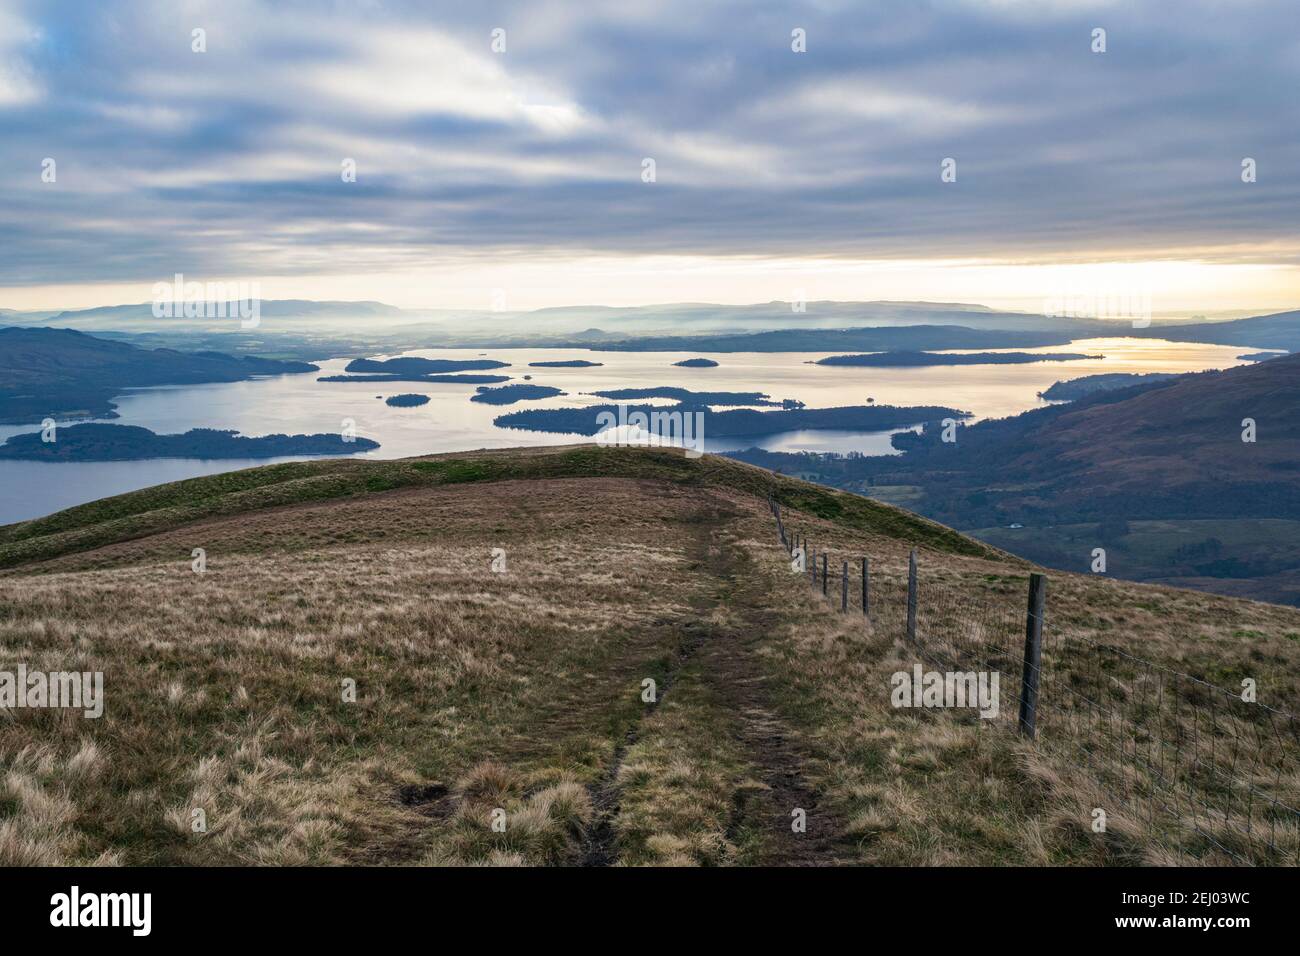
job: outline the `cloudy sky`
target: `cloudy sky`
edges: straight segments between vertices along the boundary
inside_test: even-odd
[[[1083,2],[1040,0],[769,3],[696,0],[500,3],[0,0],[0,308],[58,308],[148,300],[151,284],[183,272],[188,280],[259,280],[266,297],[378,299],[405,306],[488,307],[493,290],[503,290],[510,308],[582,303],[745,302],[792,298],[965,300],[1028,308],[1065,288],[1146,287],[1157,311],[1269,310],[1300,306],[1300,37],[1293,1]],[[1255,160],[1257,182],[1242,182],[1242,159]],[[943,159],[956,160],[956,182],[941,181]],[[806,53],[791,50],[794,29],[806,31]],[[1093,52],[1095,28],[1105,29],[1105,53]],[[355,183],[340,175],[347,159],[356,161]],[[204,30],[206,52],[193,52],[195,29]],[[654,159],[655,182],[644,182],[644,159]],[[55,160],[53,183],[42,178],[45,159]],[[495,29],[504,30],[504,52],[493,51]]]

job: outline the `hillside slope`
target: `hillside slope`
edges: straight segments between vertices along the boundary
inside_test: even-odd
[[[1025,563],[901,510],[710,456],[691,461],[675,451],[575,447],[446,455],[393,462],[338,461],[280,465],[160,486],[0,530],[0,668],[102,670],[107,704],[102,719],[28,709],[0,722],[0,863],[232,864],[786,864],[1113,863],[1273,859],[1300,847],[1287,830],[1274,847],[1241,847],[1223,827],[1172,818],[1158,828],[1133,800],[1141,787],[1085,774],[1068,749],[1086,715],[1067,706],[1067,689],[1094,686],[1079,642],[1096,639],[1223,685],[1246,673],[1258,679],[1261,701],[1294,706],[1300,671],[1300,612],[1239,600],[1055,573],[1049,587],[1053,639],[1044,652],[1044,720],[1037,745],[1014,734],[1014,646],[1023,639]],[[967,711],[891,708],[891,675],[919,663],[918,647],[902,642],[908,553],[917,547],[921,573],[919,627],[927,656],[976,643],[1004,675],[1002,717],[983,722]],[[871,614],[824,599],[779,543],[767,495],[782,501],[785,527],[839,562],[871,557]],[[1270,756],[1288,798],[1298,785],[1286,754]],[[1144,679],[1116,658],[1106,671],[1134,691]],[[1093,834],[1090,812],[1101,804],[1112,810],[1109,832]]]
[[[961,429],[956,443],[944,444],[934,429],[899,460],[869,460],[863,467],[908,475],[934,469],[937,479],[957,487],[995,489],[983,496],[984,506],[1007,515],[1061,521],[1065,516],[1098,517],[1123,513],[1127,518],[1196,517],[1300,517],[1300,418],[1300,358],[1299,354],[1256,364],[1181,376],[1169,381],[1096,394],[1077,401]],[[1244,420],[1255,421],[1254,441],[1243,441]]]
[[[1300,351],[1300,311],[1290,311],[1221,322],[1207,322],[1185,325],[1157,325],[1125,332],[1134,336],[1164,338],[1177,341],[1185,341]]]
[[[44,417],[114,417],[112,397],[128,388],[160,385],[242,381],[255,376],[316,371],[319,367],[307,363],[279,361],[248,356],[236,357],[217,352],[183,352],[166,349],[143,349],[126,343],[102,339],[69,329],[0,327],[0,423],[39,423]]]
[[[1299,354],[1225,370],[1178,376],[1170,380],[1091,394],[1071,402],[960,428],[953,443],[944,442],[939,428],[897,438],[904,455],[850,459],[817,459],[753,450],[735,454],[751,463],[798,472],[833,485],[905,502],[921,513],[1049,565],[1085,571],[1094,547],[1105,546],[1114,558],[1112,572],[1142,580],[1163,580],[1300,605],[1300,446],[1300,358]],[[1259,535],[1259,522],[1291,522],[1291,534]],[[1243,441],[1246,419],[1254,421],[1254,441]]]

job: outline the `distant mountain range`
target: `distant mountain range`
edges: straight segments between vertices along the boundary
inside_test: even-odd
[[[680,303],[625,308],[581,306],[522,311],[402,309],[376,301],[263,300],[260,304],[260,325],[242,330],[238,318],[155,318],[150,302],[59,312],[5,313],[4,320],[15,324],[67,327],[174,348],[212,348],[238,354],[250,352],[308,359],[442,347],[553,347],[621,350],[780,351],[987,348],[1027,348],[1095,337],[1158,338],[1300,352],[1300,311],[1232,320],[1153,324],[1140,329],[1127,322],[1000,311],[963,303],[814,301],[798,306],[787,302],[735,305]]]

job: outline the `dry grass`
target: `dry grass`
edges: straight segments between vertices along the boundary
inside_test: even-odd
[[[528,772],[549,767],[593,779],[613,753],[609,728],[636,717],[640,679],[673,644],[672,624],[693,598],[682,535],[690,529],[692,504],[686,493],[664,494],[651,510],[637,482],[611,481],[489,485],[411,493],[220,521],[119,545],[63,562],[101,564],[101,568],[7,576],[0,584],[0,668],[103,670],[107,705],[99,721],[63,711],[16,710],[0,717],[0,771],[10,783],[0,807],[6,858],[53,863],[104,859],[126,863],[331,863],[415,859],[429,838],[428,818],[396,797],[400,787],[456,778],[485,759],[500,754]],[[90,763],[81,742],[94,747],[101,776],[95,786],[68,787],[60,752],[74,769]],[[207,548],[208,572],[191,571],[189,550]],[[490,572],[492,547],[506,549],[507,573]],[[357,702],[343,702],[343,679],[356,681]],[[205,812],[206,832],[193,832],[193,811]]]
[[[750,491],[699,487],[677,478],[560,477],[421,487],[207,518],[0,574],[0,669],[103,670],[107,703],[103,719],[34,709],[0,713],[0,864],[334,864],[555,865],[599,857],[629,865],[745,865],[803,852],[797,862],[844,861],[826,848],[802,850],[773,810],[773,778],[793,761],[821,803],[813,824],[836,827],[853,861],[869,864],[1105,864],[1225,862],[1204,832],[1234,847],[1232,829],[1192,815],[1156,822],[1143,813],[1144,777],[1123,767],[1093,768],[1075,758],[1073,743],[1096,735],[1054,695],[1036,746],[1011,733],[1014,705],[993,722],[950,711],[896,710],[889,705],[890,675],[915,663],[915,652],[900,641],[908,543],[894,514],[873,533],[867,511],[846,522],[788,511],[787,523],[839,557],[872,556],[875,620],[838,613],[785,564],[765,502]],[[1080,647],[1098,641],[1219,683],[1257,677],[1261,700],[1294,711],[1300,695],[1300,612],[1203,594],[1053,572],[1050,585],[1050,679],[1088,688]],[[1018,673],[1012,629],[1023,612],[1024,561],[922,550],[923,576],[931,595],[964,594],[985,613],[932,599],[921,624],[935,654],[984,654]],[[1106,686],[1134,701],[1143,676],[1115,668]],[[662,689],[657,708],[641,702],[641,681],[650,676]],[[491,573],[492,548],[506,549],[507,574]],[[190,551],[206,548],[208,572],[192,572]],[[1106,833],[1091,830],[1094,808],[1107,808]],[[355,681],[356,702],[344,701],[343,681]],[[1300,782],[1270,779],[1295,794]]]
[[[616,826],[622,860],[632,865],[697,866],[728,865],[743,861],[746,835],[728,832],[738,793],[762,785],[752,780],[743,752],[734,740],[734,717],[709,693],[696,664],[679,674],[661,706],[644,721],[639,739],[628,749],[615,778],[622,794]]]
[[[1245,838],[1243,784],[1230,800],[1214,777],[1245,779],[1293,806],[1300,806],[1299,741],[1263,734],[1239,700],[1211,722],[1204,693],[1193,682],[1156,678],[1120,654],[1107,656],[1098,688],[1096,643],[1233,688],[1244,675],[1258,680],[1260,701],[1294,713],[1300,700],[1300,613],[1290,608],[1080,575],[1051,572],[1038,741],[1032,745],[1015,733],[1027,571],[1022,561],[1000,562],[920,551],[921,605],[918,630],[926,657],[904,642],[907,546],[899,541],[853,534],[810,516],[786,513],[787,525],[833,555],[830,566],[838,573],[840,560],[868,553],[873,561],[873,622],[863,623],[853,578],[854,609],[838,615],[838,574],[832,573],[830,603],[787,567],[782,549],[773,547],[770,517],[761,515],[750,532],[774,554],[764,565],[775,598],[797,604],[802,622],[778,634],[770,645],[779,670],[789,674],[786,704],[821,743],[828,762],[819,782],[841,805],[863,862],[893,864],[1080,864],[1297,863],[1295,826],[1268,831],[1269,807],[1255,800],[1251,840]],[[978,721],[970,711],[892,709],[889,676],[920,661],[926,669],[996,669],[1002,672],[1002,713],[997,721]],[[1153,785],[1152,768],[1168,770],[1177,745],[1179,761],[1194,768],[1191,801]],[[1140,726],[1141,761],[1131,755],[1133,725]],[[1093,832],[1093,812],[1106,810],[1106,831]],[[1103,702],[1109,713],[1091,715],[1081,699]],[[1167,739],[1164,765],[1152,738]],[[1142,685],[1160,683],[1166,696]],[[1168,694],[1182,693],[1181,708]]]

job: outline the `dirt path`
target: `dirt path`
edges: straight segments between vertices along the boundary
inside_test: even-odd
[[[804,775],[812,754],[776,711],[773,703],[772,682],[758,651],[779,616],[767,607],[770,601],[752,568],[753,558],[734,542],[732,526],[739,515],[728,502],[713,498],[702,510],[695,538],[696,559],[701,572],[714,578],[716,599],[696,606],[697,623],[684,627],[676,665],[658,696],[658,704],[648,706],[641,723],[672,691],[672,680],[689,661],[697,665],[692,669],[731,718],[735,734],[754,777],[763,787],[738,790],[726,833],[732,843],[743,832],[757,835],[757,855],[744,862],[762,865],[836,865],[852,861],[852,850],[843,842],[844,827],[828,811]],[[607,865],[617,860],[616,819],[619,809],[618,773],[627,749],[639,739],[641,727],[634,727],[591,792],[599,817],[591,829],[583,857],[584,865]],[[796,808],[806,815],[806,832],[795,832],[791,825]],[[720,606],[725,614],[713,614]]]

